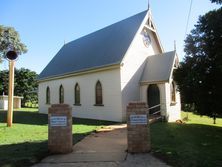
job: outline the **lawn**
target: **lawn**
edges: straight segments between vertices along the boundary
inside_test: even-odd
[[[222,166],[222,119],[217,119],[217,124],[213,125],[213,120],[205,116],[201,117],[190,112],[188,115],[188,121],[183,124],[167,123],[160,122],[151,125],[151,131],[152,153],[156,156],[162,159],[170,165],[177,167],[217,167]],[[29,166],[40,161],[43,158],[49,154],[47,150],[47,138],[48,132],[47,115],[37,113],[37,109],[23,109],[14,112],[14,123],[12,128],[6,127],[6,111],[0,111],[0,166],[10,167],[13,166]],[[113,124],[112,122],[100,121],[85,119],[73,119],[73,129],[74,143],[76,143],[90,133],[101,127],[101,126]],[[183,117],[187,114],[182,113]]]
[[[151,138],[153,154],[158,157],[162,159],[170,165],[177,167],[222,167],[222,119],[217,119],[217,124],[214,126],[212,118],[206,117],[205,116],[201,117],[195,114],[189,113],[188,116],[188,121],[183,124],[171,123],[156,123],[151,125]],[[187,114],[182,113],[182,118]]]
[[[14,111],[14,123],[12,128],[8,128],[5,123],[6,117],[6,111],[0,111],[0,167],[5,166],[9,167],[16,166],[21,166],[25,167],[38,162],[43,158],[49,154],[47,150],[48,125],[47,115],[37,113],[37,109],[23,109],[21,110]],[[85,136],[94,131],[102,126],[107,125],[113,124],[112,122],[92,120],[86,119],[73,119],[73,142],[76,143],[85,137]]]

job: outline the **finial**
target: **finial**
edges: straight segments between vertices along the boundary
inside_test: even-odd
[[[174,40],[174,51],[176,51],[176,40]]]
[[[148,0],[148,11],[150,8],[150,0]]]

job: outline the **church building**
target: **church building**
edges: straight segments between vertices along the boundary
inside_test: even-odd
[[[159,114],[168,121],[174,121],[180,118],[180,111],[181,107],[180,100],[180,95],[176,88],[176,85],[172,77],[173,71],[178,65],[178,57],[176,51],[165,52],[161,44],[156,28],[152,19],[151,11],[147,10],[142,12],[75,40],[64,45],[39,75],[38,82],[39,86],[38,90],[39,108],[39,113],[47,113],[49,107],[53,104],[63,103],[68,104],[72,107],[72,111],[73,117],[124,122],[126,118],[126,107],[129,102],[136,101],[146,102],[149,108],[150,114]]]

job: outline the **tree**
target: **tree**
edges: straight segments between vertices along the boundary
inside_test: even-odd
[[[0,71],[0,77],[1,75],[0,80],[0,95],[7,94],[8,92],[8,88],[9,76],[8,78],[9,74],[9,71],[7,70],[2,70],[4,71]]]
[[[212,3],[222,4],[222,0],[211,0]]]
[[[0,25],[0,61],[1,63],[4,57],[5,59],[5,56],[8,50],[14,50],[19,55],[23,53],[26,53],[27,51],[26,44],[25,46],[22,42],[21,44],[19,33],[12,27],[6,27],[2,25]]]
[[[179,89],[181,92],[182,98],[182,102],[190,105],[194,104],[196,110],[199,114],[204,115],[212,116],[215,118],[216,114],[222,114],[222,105],[221,101],[222,89],[221,83],[222,79],[222,8],[216,9],[218,10],[211,11],[200,17],[195,27],[187,37],[185,40],[185,50],[186,55],[180,67],[175,71],[174,75],[174,79],[177,81]],[[220,3],[222,1],[212,1],[214,2]]]
[[[22,106],[24,106],[26,102],[36,102],[37,100],[37,73],[28,69],[22,68],[20,69],[15,69],[15,87],[14,92],[15,96],[22,96],[24,97],[22,101]],[[2,76],[0,79],[0,85],[2,85],[0,88],[0,94],[3,94],[3,91],[7,96],[8,92],[8,70],[3,70],[5,71],[0,71],[0,75]]]

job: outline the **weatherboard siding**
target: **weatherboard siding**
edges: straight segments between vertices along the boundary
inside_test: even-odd
[[[147,18],[145,16],[145,18],[134,39],[123,60],[121,64],[121,84],[122,100],[122,104],[123,116],[125,120],[126,112],[126,108],[127,104],[131,101],[139,101],[140,99],[140,84],[141,76],[142,76],[145,65],[145,61],[147,57],[161,52],[158,49],[157,44],[156,42],[152,42],[150,46],[147,49],[143,43],[141,32]],[[150,37],[151,35],[151,40],[154,41],[154,37],[152,33],[149,31]]]
[[[42,113],[47,113],[48,109],[51,105],[46,104],[46,89],[48,85],[50,87],[51,99],[51,104],[55,104],[59,102],[59,86],[62,84],[64,88],[64,103],[68,104],[72,107],[72,111],[73,117],[89,118],[93,119],[106,120],[121,122],[122,120],[121,90],[120,83],[120,72],[119,68],[117,69],[109,70],[98,72],[77,76],[61,79],[39,83],[39,111]],[[95,102],[95,86],[98,79],[102,85],[103,102],[104,106],[94,106]],[[74,87],[77,81],[80,87],[80,100],[81,106],[77,106],[73,105],[74,103]]]
[[[59,102],[59,88],[62,83],[64,90],[64,103],[69,104],[72,108],[72,113],[74,117],[89,118],[94,119],[116,121],[121,122],[126,120],[126,107],[129,102],[141,100],[147,102],[147,86],[151,83],[157,83],[160,91],[161,114],[167,117],[171,121],[179,117],[180,109],[179,94],[177,94],[178,103],[172,107],[170,100],[170,85],[166,79],[160,81],[155,79],[154,81],[147,80],[153,72],[153,76],[159,75],[161,79],[164,72],[154,74],[155,70],[159,71],[167,71],[162,68],[157,68],[147,71],[152,73],[147,73],[145,67],[152,67],[150,66],[159,67],[166,66],[164,59],[161,58],[158,62],[154,62],[146,58],[150,56],[162,54],[163,50],[157,36],[152,30],[147,30],[151,39],[151,44],[148,48],[144,45],[142,31],[146,23],[150,13],[143,12],[139,14],[119,22],[69,43],[64,46],[57,54],[41,74],[39,78],[39,110],[43,113],[47,113],[49,104],[46,104],[46,90],[48,85],[50,87],[51,99],[51,104],[55,104]],[[102,83],[103,106],[95,106],[95,86],[98,80]],[[74,105],[74,88],[77,82],[80,87],[80,101],[81,105]],[[158,63],[161,59],[163,63]],[[166,56],[166,53],[161,56]]]
[[[168,121],[169,122],[173,122],[179,119],[181,119],[181,107],[180,94],[177,90],[176,93],[176,103],[172,105],[171,100],[170,83],[165,83],[166,95],[165,104],[166,102],[166,117]]]

